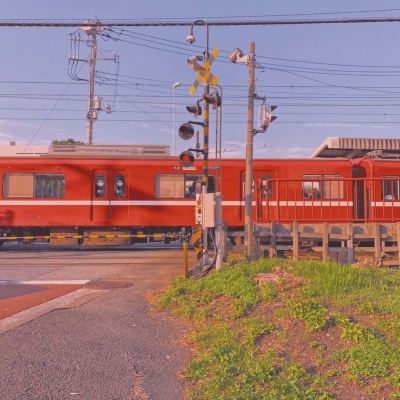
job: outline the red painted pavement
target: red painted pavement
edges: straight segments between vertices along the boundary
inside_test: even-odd
[[[83,284],[23,284],[10,281],[10,283],[4,283],[0,284],[0,319],[8,317],[20,312],[44,303],[79,289],[83,287]]]

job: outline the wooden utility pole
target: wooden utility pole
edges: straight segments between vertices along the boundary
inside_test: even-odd
[[[253,174],[253,142],[254,130],[253,126],[254,120],[254,110],[255,88],[255,42],[250,42],[250,51],[248,57],[249,76],[248,83],[248,111],[247,130],[246,153],[245,189],[245,229],[247,241],[248,256],[253,258],[253,233],[252,210],[252,202],[253,194],[252,196]]]
[[[94,91],[95,73],[95,69],[97,53],[97,27],[93,26],[87,34],[92,35],[92,39],[90,43],[91,47],[91,53],[89,61],[90,74],[89,83],[88,113],[87,114],[87,137],[86,144],[90,145],[92,144],[93,122],[97,117],[97,112],[94,106]]]

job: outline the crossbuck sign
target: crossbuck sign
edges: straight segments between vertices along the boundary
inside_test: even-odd
[[[199,85],[203,79],[211,85],[213,86],[217,85],[218,81],[218,77],[212,74],[210,70],[211,65],[216,58],[218,56],[219,52],[218,48],[215,48],[208,59],[207,59],[202,67],[197,61],[194,63],[189,63],[190,67],[198,73],[196,80],[190,88],[190,95],[194,95]]]

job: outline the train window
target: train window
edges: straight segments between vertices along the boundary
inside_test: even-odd
[[[245,198],[246,190],[246,177],[244,174],[243,178],[242,187],[242,192],[243,198]],[[252,197],[254,197],[254,181],[253,179],[251,189]]]
[[[65,180],[63,174],[36,174],[34,181],[34,197],[39,198],[63,198],[65,194]]]
[[[64,174],[11,174],[4,174],[3,179],[3,197],[19,197],[42,198],[63,198],[65,194],[65,181]]]
[[[196,190],[199,190],[201,194],[201,189],[202,178],[201,176],[193,175],[186,175],[185,178],[185,198],[195,198],[196,196]],[[198,189],[197,189],[197,185],[195,188],[195,182],[199,182]]]
[[[95,177],[95,197],[98,198],[102,198],[106,197],[106,189],[107,191],[106,184],[107,180],[106,179],[106,175],[102,174],[96,174]]]
[[[343,176],[339,175],[323,175],[322,177],[327,180],[322,182],[322,199],[344,199],[344,187]]]
[[[271,198],[272,196],[272,182],[268,182],[268,189],[267,186],[267,180],[274,178],[270,175],[263,175],[261,178],[261,194],[262,198]],[[246,189],[246,177],[244,173],[243,175],[242,188],[243,198],[245,197]],[[252,197],[254,197],[254,179],[252,182],[251,189]],[[256,179],[257,184],[257,188],[258,186],[259,178]]]
[[[155,198],[184,198],[184,190],[185,189],[184,182],[184,175],[156,175],[155,180]]]
[[[33,185],[34,178],[34,174],[14,174],[6,173],[3,177],[3,197],[33,197],[33,191],[34,183]]]
[[[196,193],[201,193],[201,188],[203,184],[203,175],[185,175],[185,198],[191,198],[195,197]],[[215,191],[215,177],[209,174],[208,179],[208,193],[211,193]]]
[[[344,195],[343,176],[339,175],[304,175],[302,178],[307,180],[302,183],[302,189],[303,197],[307,199],[342,199]]]
[[[399,194],[399,177],[397,176],[383,176],[381,177],[385,179],[381,182],[381,198],[385,199],[386,200],[398,199],[400,198]]]
[[[302,184],[302,194],[305,199],[319,199],[320,197],[321,190],[320,189],[320,182],[315,180],[323,177],[320,175],[303,175],[303,179],[305,179],[305,180]]]
[[[268,188],[267,185],[267,181],[268,179],[272,179],[272,176],[270,175],[265,175],[263,176],[262,177],[262,198],[271,198],[272,196],[272,181],[269,181],[268,184]]]
[[[195,197],[195,183],[203,181],[203,175],[155,175],[155,198],[186,198]],[[208,192],[213,192],[215,189],[215,180],[214,176],[209,176],[209,183]]]
[[[126,196],[125,177],[126,176],[122,174],[118,174],[114,176],[114,197],[117,198],[122,198]]]

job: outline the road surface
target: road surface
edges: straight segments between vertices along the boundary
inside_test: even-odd
[[[20,291],[18,296],[14,296],[14,302],[27,295],[43,296],[51,290],[65,288],[66,292],[61,296],[0,320],[0,345],[2,356],[0,360],[0,391],[2,400],[47,400],[81,399],[96,400],[127,399],[179,400],[183,398],[183,382],[178,375],[188,359],[190,350],[182,343],[186,332],[184,325],[173,319],[166,313],[155,312],[145,298],[148,291],[159,289],[183,272],[182,248],[159,249],[155,247],[144,249],[133,246],[129,248],[96,250],[82,248],[69,250],[58,248],[49,251],[47,245],[18,246],[4,245],[0,252],[0,305],[11,297],[5,293],[8,284],[14,285],[14,290]],[[23,293],[23,286],[30,289],[32,293]],[[194,255],[191,251],[189,265],[193,262]]]

